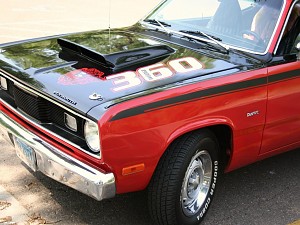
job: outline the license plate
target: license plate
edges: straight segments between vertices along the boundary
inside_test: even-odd
[[[34,149],[27,144],[19,138],[15,137],[14,140],[15,145],[16,149],[16,153],[21,160],[34,171],[38,170],[37,169],[37,164],[36,155]]]

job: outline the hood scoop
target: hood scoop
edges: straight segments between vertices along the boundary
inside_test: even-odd
[[[119,72],[124,70],[135,69],[141,66],[152,64],[160,61],[174,53],[175,49],[165,45],[150,45],[146,47],[139,48],[117,52],[109,54],[102,54],[86,47],[71,41],[64,39],[60,38],[56,40],[62,49],[60,53],[61,58],[67,61],[72,61],[76,60],[79,61],[86,60],[94,64],[105,68],[114,72]]]

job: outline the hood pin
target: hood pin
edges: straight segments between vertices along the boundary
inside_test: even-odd
[[[102,101],[103,99],[101,95],[96,93],[94,93],[90,95],[89,98],[91,100],[98,100]]]

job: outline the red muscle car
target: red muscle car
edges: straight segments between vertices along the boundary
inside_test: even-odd
[[[221,174],[277,154],[300,147],[300,106],[297,102],[300,98],[300,0],[165,0],[141,21],[131,27],[88,32],[42,38],[0,45],[0,131],[2,136],[16,147],[17,155],[34,171],[39,171],[56,180],[98,200],[109,198],[119,194],[147,189],[150,213],[157,225],[198,225],[207,212],[215,193],[218,179]]]

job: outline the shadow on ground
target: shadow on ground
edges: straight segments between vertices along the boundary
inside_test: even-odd
[[[261,225],[288,224],[300,218],[300,197],[299,193],[300,181],[299,177],[300,167],[300,151],[296,150],[254,164],[230,173],[224,175],[219,181],[217,193],[207,216],[204,221],[203,225],[210,225],[214,224],[223,225],[238,224],[240,225],[257,224]],[[51,192],[51,198],[61,206],[62,212],[56,212],[57,220],[61,224],[90,224],[109,225],[113,224],[134,225],[153,225],[147,211],[147,201],[146,192],[133,193],[121,195],[109,200],[98,202],[82,194],[52,180],[39,173],[33,175]]]

